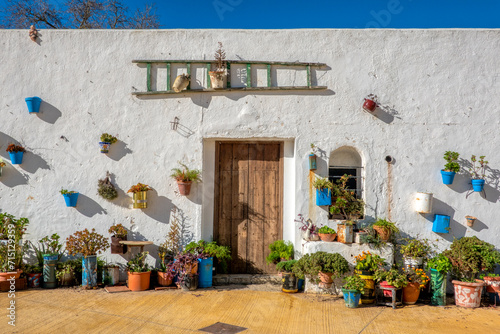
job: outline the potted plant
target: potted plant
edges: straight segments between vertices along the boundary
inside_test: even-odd
[[[172,86],[172,89],[176,92],[180,92],[188,87],[190,83],[191,76],[183,73],[183,74],[177,76]]]
[[[447,215],[435,214],[435,217],[433,222],[432,231],[436,233],[441,233],[448,234],[450,230],[450,221],[451,217]]]
[[[20,145],[16,145],[11,143],[12,144],[9,144],[6,150],[9,154],[11,161],[12,164],[22,164],[23,156],[23,155],[26,151],[24,147]]]
[[[110,200],[111,200],[115,199],[118,195],[118,193],[115,187],[111,182],[110,179],[110,175],[108,171],[106,174],[106,178],[98,180],[98,194],[105,199]]]
[[[176,283],[180,289],[192,291],[196,290],[198,286],[198,256],[194,254],[190,253],[178,253],[175,258],[173,262],[169,266],[169,272],[176,272],[178,278]]]
[[[400,252],[403,257],[403,263],[406,269],[411,267],[418,268],[422,269],[424,260],[428,258],[432,252],[432,248],[429,239],[422,239],[422,240],[414,238],[403,238],[401,241],[405,243],[400,245]]]
[[[329,242],[333,242],[335,239],[337,235],[334,229],[331,228],[327,226],[323,226],[318,230],[318,234],[321,240],[322,241]]]
[[[269,248],[270,252],[265,261],[269,264],[276,264],[281,261],[287,261],[292,259],[294,254],[294,249],[293,245],[291,241],[278,240],[269,244]]]
[[[370,94],[364,98],[363,109],[369,112],[373,112],[377,106],[378,105],[377,100],[377,96],[373,94]]]
[[[332,190],[333,186],[332,182],[329,181],[328,178],[323,178],[317,177],[313,183],[313,187],[316,188],[316,205],[318,206],[322,206],[331,205],[332,201]]]
[[[25,98],[25,101],[27,105],[29,113],[39,113],[40,103],[41,105],[42,100],[41,98],[34,96],[36,97],[29,97]]]
[[[487,166],[488,162],[484,160],[485,156],[480,156],[478,162],[475,155],[472,155],[471,159],[472,163],[472,167],[469,168],[469,171],[472,177],[472,186],[474,191],[476,192],[480,192],[483,190],[485,182],[485,170]],[[476,163],[477,161],[478,165],[476,167]]]
[[[132,259],[127,263],[128,287],[131,291],[143,291],[149,289],[151,271],[148,264],[146,263],[146,259],[149,252],[145,251],[139,253]]]
[[[362,304],[370,304],[374,302],[375,298],[375,288],[374,275],[375,271],[386,265],[385,260],[376,254],[372,254],[368,251],[364,251],[355,257],[355,274],[359,275],[361,279],[363,279],[365,283],[364,288],[362,292],[361,299]]]
[[[28,280],[28,286],[31,288],[36,288],[40,287],[40,283],[42,282],[42,274],[43,268],[38,265],[30,265],[28,264],[24,266],[23,271],[27,276]]]
[[[460,168],[459,164],[455,161],[458,161],[459,153],[451,151],[446,151],[444,155],[444,159],[445,159],[447,163],[445,165],[443,170],[441,170],[442,179],[444,184],[446,185],[450,185],[453,183],[454,177],[457,172],[459,172]]]
[[[3,160],[4,159],[0,158],[0,177],[2,176],[3,168],[4,166],[5,168],[6,164]]]
[[[125,254],[127,251],[127,246],[120,243],[120,241],[126,241],[127,239],[128,232],[126,228],[121,224],[117,224],[111,226],[108,231],[111,235],[111,254]]]
[[[429,278],[422,268],[408,267],[405,271],[408,280],[408,284],[403,287],[403,304],[415,304],[419,297],[421,291],[426,285],[429,281]]]
[[[395,268],[388,270],[382,268],[375,271],[374,277],[375,281],[379,283],[381,288],[389,288],[399,290],[406,286],[408,282],[407,274],[401,272]],[[383,293],[384,297],[392,297],[392,290],[384,290]]]
[[[399,230],[396,226],[395,223],[385,219],[380,218],[376,220],[376,221],[372,226],[375,231],[382,241],[386,242],[391,238],[389,237],[393,236],[400,231]]]
[[[30,241],[30,244],[37,258],[38,266],[43,267],[43,281],[42,288],[56,288],[57,286],[56,272],[55,269],[63,254],[62,248],[63,246],[60,242],[60,237],[56,232],[50,236],[46,236],[39,240],[37,247],[34,243]]]
[[[355,308],[359,306],[360,300],[361,295],[364,290],[365,286],[365,280],[358,275],[354,274],[344,278],[345,283],[342,289],[343,297],[344,297],[345,305],[349,308]]]
[[[23,259],[24,254],[28,244],[22,242],[23,236],[26,232],[27,227],[30,221],[26,218],[20,218],[16,219],[13,215],[4,212],[0,214],[0,240],[4,240],[0,244],[2,248],[0,258],[0,281],[4,281],[13,276],[17,281],[22,273]],[[13,247],[11,239],[13,241]]]
[[[214,241],[208,243],[203,240],[196,242],[192,242],[187,245],[184,250],[184,253],[190,253],[197,256],[198,260],[198,270],[199,276],[198,287],[203,288],[212,287],[212,281],[213,259],[216,258],[225,272],[227,268],[227,261],[231,259],[231,252],[229,248],[230,247],[219,245]],[[293,250],[293,244],[292,246],[292,252]]]
[[[109,246],[109,244],[105,237],[97,233],[94,228],[90,231],[87,229],[75,232],[74,234],[69,236],[66,240],[66,249],[70,255],[74,255],[75,256],[79,254],[82,256],[82,285],[84,288],[91,287],[95,287],[97,284],[97,254],[106,250]]]
[[[213,71],[209,71],[209,73],[211,84],[211,88],[218,89],[224,89],[224,79],[226,76],[226,55],[221,42],[218,43],[219,48],[216,50],[214,58],[215,58],[215,68]]]
[[[474,223],[477,219],[477,218],[473,216],[467,215],[466,217],[465,215],[466,221],[467,226],[472,227]]]
[[[171,267],[170,265],[173,260],[175,255],[181,251],[181,228],[178,219],[176,215],[172,215],[172,219],[170,223],[170,229],[164,242],[159,246],[158,250],[158,254],[160,261],[160,267],[158,270],[158,281],[159,285],[164,286],[168,286],[172,284],[173,272],[171,272]]]
[[[500,295],[499,296],[500,290],[500,275],[492,273],[487,273],[489,274],[481,274],[479,278],[485,282],[486,290],[486,291],[489,295],[491,303],[499,303],[500,301],[499,299]]]
[[[302,214],[298,214],[298,218],[293,221],[300,223],[299,230],[300,230],[302,234],[302,238],[307,241],[317,241],[319,240],[319,236],[317,232],[317,226],[313,224],[311,220],[309,219],[306,221]]]
[[[64,262],[59,270],[58,268],[56,274],[57,282],[58,280],[60,286],[66,287],[70,287],[74,285],[75,279],[75,264],[71,262]]]
[[[127,192],[128,193],[133,193],[133,208],[138,208],[142,209],[147,208],[147,191],[151,190],[153,189],[149,186],[141,183],[138,183],[138,184],[131,187]]]
[[[430,269],[431,275],[431,288],[432,292],[431,301],[431,305],[440,306],[446,306],[446,292],[447,274],[452,268],[451,262],[442,252],[436,256],[432,258],[427,261],[427,269]]]
[[[354,236],[354,219],[362,216],[364,211],[364,202],[360,199],[356,198],[355,192],[349,189],[348,188],[347,183],[351,176],[344,174],[333,186],[332,192],[334,197],[332,205],[330,207],[330,211],[332,215],[339,215],[342,220],[337,226],[338,235],[337,238],[339,242],[346,243],[352,243]]]
[[[282,261],[276,264],[277,271],[281,273],[282,277],[282,292],[290,293],[294,293],[298,292],[298,279],[293,272],[293,267],[297,262],[297,260],[290,260],[288,261]]]
[[[450,259],[452,266],[452,277],[456,279],[451,282],[454,286],[455,298],[456,305],[466,307],[479,307],[480,303],[482,288],[485,282],[477,280],[478,276],[481,271],[490,271],[494,269],[497,263],[500,263],[500,254],[493,245],[479,239],[475,236],[471,237],[464,237],[454,240],[449,249],[443,253]]]
[[[338,278],[340,277],[349,271],[349,265],[346,259],[338,253],[329,253],[320,251],[312,254],[306,254],[301,257],[293,267],[293,272],[299,277],[307,276],[312,281],[316,283],[321,282],[324,284],[332,284],[334,278]]]
[[[201,171],[196,169],[192,170],[188,168],[185,164],[179,162],[182,168],[176,168],[172,169],[173,173],[171,175],[177,182],[179,190],[180,195],[184,196],[188,196],[190,192],[192,182],[201,182]]]
[[[65,189],[61,188],[60,192],[63,196],[67,207],[76,207],[77,201],[79,194],[78,192],[74,191],[69,191]]]
[[[109,147],[118,140],[116,137],[111,135],[107,133],[103,133],[100,138],[101,141],[99,142],[100,148],[100,152],[103,153],[108,153],[109,151]]]
[[[316,170],[317,168],[317,163],[316,158],[317,160],[317,156],[315,153],[317,149],[317,148],[314,143],[311,143],[310,145],[311,149],[311,153],[309,155],[309,170]]]

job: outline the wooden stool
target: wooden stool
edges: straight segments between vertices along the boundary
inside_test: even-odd
[[[394,310],[398,305],[402,305],[402,290],[401,292],[401,296],[399,302],[397,299],[397,291],[401,290],[401,289],[385,287],[380,287],[382,286],[378,285],[376,291],[377,289],[376,298],[376,304],[379,305],[391,306]],[[389,297],[385,297],[384,294],[385,291],[391,291],[392,296],[392,300],[393,301],[389,302],[384,301],[385,298],[391,298]]]

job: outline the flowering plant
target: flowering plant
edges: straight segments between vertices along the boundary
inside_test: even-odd
[[[302,224],[299,226],[299,230],[305,232],[309,229],[310,232],[312,233],[316,232],[317,228],[317,226],[312,223],[313,222],[309,220],[305,220],[304,216],[302,214],[298,214],[298,219],[295,219],[294,221]]]
[[[420,289],[423,289],[428,282],[429,282],[429,278],[427,274],[425,273],[423,269],[415,268],[411,267],[405,271],[407,276],[408,282],[413,283],[418,283]]]
[[[374,271],[378,270],[380,267],[386,265],[385,260],[378,255],[374,254],[373,256],[369,251],[363,251],[362,253],[355,257],[356,264],[355,269],[359,270]]]
[[[22,152],[26,152],[25,148],[20,145],[16,145],[11,143],[12,144],[9,144],[6,150],[6,151],[11,153]]]
[[[138,185],[131,186],[131,188],[126,192],[128,193],[133,192],[131,193],[135,193],[139,192],[152,190],[153,189],[149,186],[141,183],[136,184]]]

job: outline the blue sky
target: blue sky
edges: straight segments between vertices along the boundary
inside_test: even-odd
[[[157,0],[124,0],[131,9],[146,3],[156,3],[161,22],[161,27],[165,29],[188,28],[230,28],[255,29],[323,28],[500,28],[500,0],[494,0],[331,0],[310,0],[306,1],[300,0],[197,0],[187,1]]]

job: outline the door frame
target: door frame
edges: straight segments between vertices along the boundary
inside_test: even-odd
[[[215,155],[214,160],[215,164],[214,175],[214,195],[213,206],[214,204],[213,213],[214,213],[212,222],[213,228],[213,240],[218,240],[219,234],[219,224],[218,220],[220,207],[220,196],[219,187],[220,177],[219,173],[220,167],[219,163],[220,151],[220,144],[279,144],[279,171],[278,175],[279,179],[278,183],[279,195],[278,202],[279,200],[278,221],[278,240],[283,239],[283,217],[284,203],[283,199],[284,191],[284,150],[285,142],[282,140],[215,140]]]

